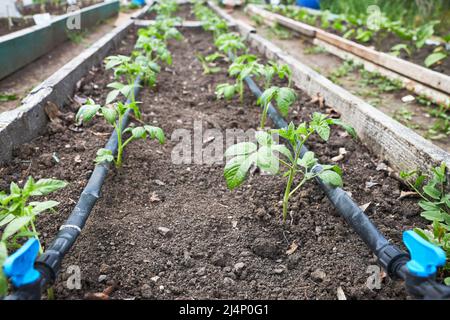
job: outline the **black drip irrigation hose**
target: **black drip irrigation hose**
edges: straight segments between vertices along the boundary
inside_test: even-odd
[[[41,293],[43,289],[54,282],[60,269],[63,258],[71,248],[80,234],[93,208],[101,194],[101,189],[108,173],[111,163],[105,162],[96,165],[94,170],[75,207],[66,221],[60,228],[56,237],[44,253],[36,259],[35,267],[40,273],[39,279],[34,283],[18,288],[10,295],[5,298],[5,300],[36,300],[41,298]],[[106,144],[105,149],[111,150],[114,155],[117,153],[118,145],[118,139],[116,130],[114,130]],[[124,115],[121,128],[126,128],[129,122],[129,118],[131,109],[128,109]],[[138,76],[134,84],[134,97],[137,97],[140,87],[140,77]],[[130,99],[127,99],[126,104],[131,103]]]
[[[340,214],[365,243],[372,252],[377,256],[378,262],[392,279],[404,279],[408,293],[417,298],[446,299],[450,299],[450,288],[438,283],[433,279],[414,277],[407,269],[406,264],[409,260],[409,254],[388,241],[381,233],[369,218],[345,191],[341,188],[335,188],[325,183],[317,176],[316,180],[331,202]],[[270,102],[268,108],[268,114],[277,128],[286,128],[288,124],[273,106]],[[255,82],[250,77],[246,77],[245,80],[252,93],[258,98],[261,96],[262,92]],[[302,157],[308,150],[304,145],[299,153]],[[320,172],[322,168],[320,164],[312,170]]]

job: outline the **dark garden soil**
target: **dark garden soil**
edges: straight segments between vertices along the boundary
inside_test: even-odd
[[[35,25],[33,19],[25,18],[11,18],[11,22],[12,26],[10,26],[10,22],[8,18],[0,18],[0,36],[2,36],[13,32],[18,31],[31,26]]]
[[[280,204],[285,183],[281,178],[262,175],[256,170],[241,188],[231,192],[227,190],[223,176],[223,164],[172,164],[171,155],[179,140],[171,141],[173,130],[183,128],[192,134],[194,121],[201,121],[204,130],[241,128],[245,130],[258,127],[259,113],[253,96],[247,91],[243,106],[236,100],[226,102],[215,98],[214,91],[216,85],[230,80],[226,75],[226,64],[222,62],[223,71],[214,75],[202,75],[203,70],[195,55],[199,53],[205,55],[213,52],[212,37],[201,30],[181,30],[186,40],[170,43],[174,64],[162,70],[155,89],[143,89],[139,98],[145,121],[163,128],[168,139],[162,147],[154,141],[138,141],[130,144],[126,151],[123,169],[111,171],[103,187],[103,193],[74,248],[65,258],[55,290],[57,299],[82,299],[108,288],[112,299],[238,299],[336,299],[338,286],[342,288],[348,299],[406,299],[403,286],[383,276],[381,289],[369,290],[366,285],[368,267],[375,264],[374,256],[331,206],[321,190],[313,182],[297,194],[290,204],[291,216],[285,225],[280,222]],[[77,132],[72,121],[77,104],[67,105],[62,128],[50,127],[47,134],[22,147],[10,164],[0,167],[1,189],[5,189],[11,181],[23,181],[28,175],[66,179],[70,185],[53,197],[61,203],[57,213],[42,216],[37,227],[43,231],[43,245],[47,246],[73,208],[92,171],[96,150],[104,144],[111,130],[102,120],[95,120]],[[336,128],[327,145],[313,138],[309,144],[322,163],[330,163],[341,147],[346,149],[345,159],[339,162],[344,172],[345,188],[360,205],[369,204],[366,211],[387,238],[400,245],[402,230],[424,225],[414,199],[399,199],[402,186],[385,171],[375,169],[380,161],[358,142]],[[110,81],[111,74],[95,68],[84,80],[76,96],[90,96],[101,102],[106,95],[105,84]],[[310,98],[298,90],[300,100],[289,116],[294,122],[307,118],[314,111],[326,112],[310,102]],[[82,274],[82,290],[69,290],[66,285],[67,268],[72,265],[80,266]],[[211,138],[212,132],[204,132],[204,147],[221,140]],[[120,53],[128,53],[133,36],[129,36]],[[285,252],[294,241],[298,244],[297,250],[289,255]],[[52,158],[53,153],[60,159],[58,164]]]
[[[191,11],[191,6],[188,4],[182,4],[178,6],[177,17],[179,17],[185,21],[195,21],[197,20],[195,16]],[[153,20],[156,18],[156,12],[152,10],[153,11],[146,12],[140,19]]]
[[[53,1],[48,1],[43,5],[39,4],[35,4],[28,6],[26,6],[19,8],[20,13],[25,16],[43,13],[49,13],[52,15],[61,15],[66,14],[69,6],[67,3],[61,4],[51,2]],[[78,0],[76,6],[82,8],[97,4],[104,1],[102,0]]]

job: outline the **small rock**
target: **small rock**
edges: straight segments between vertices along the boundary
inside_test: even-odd
[[[161,278],[159,276],[155,276],[151,278],[151,281],[156,282]]]
[[[110,268],[110,266],[104,263],[103,262],[100,266],[100,270],[99,268],[100,273],[105,274],[103,273],[107,273]]]
[[[108,276],[103,274],[99,276],[98,281],[99,282],[101,283],[102,282],[106,281],[107,277]]]
[[[231,278],[229,277],[225,277],[223,281],[224,284],[227,285],[234,285],[235,281]]]
[[[154,297],[151,286],[147,284],[144,284],[140,289],[142,297],[146,299],[150,299]]]
[[[273,273],[277,274],[281,274],[285,272],[285,268],[279,267],[280,268],[275,268],[273,271]]]
[[[240,254],[241,257],[246,257],[251,255],[251,252],[247,251],[242,251]]]
[[[162,235],[166,237],[171,237],[173,234],[171,230],[169,228],[165,227],[158,227],[158,232]]]
[[[235,273],[240,274],[242,272],[246,265],[242,262],[239,262],[234,265],[234,269],[233,269]]]
[[[160,186],[164,186],[166,184],[162,181],[157,179],[153,181],[155,182],[155,183]]]
[[[316,226],[315,229],[315,233],[317,236],[320,235],[321,231],[322,231],[320,226]]]
[[[326,278],[326,273],[320,269],[317,269],[311,273],[311,276],[313,280],[319,281],[321,282],[325,280]]]
[[[198,276],[204,276],[206,273],[206,267],[202,267],[198,269],[196,273]]]

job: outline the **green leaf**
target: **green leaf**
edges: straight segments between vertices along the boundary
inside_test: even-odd
[[[119,90],[113,90],[109,92],[106,99],[105,104],[107,104],[107,105],[114,101],[116,99],[120,92]]]
[[[232,99],[236,92],[236,85],[232,84],[226,84],[219,84],[216,88],[215,95],[216,93],[217,99],[219,99],[223,97],[227,100],[228,100]]]
[[[342,122],[341,119],[330,119],[332,124],[337,125],[343,128],[346,132],[352,136],[352,138],[356,139],[357,138],[357,134],[354,128],[353,127]]]
[[[4,218],[1,219],[0,223],[0,227],[1,227],[7,224],[13,220],[14,220],[16,216],[14,214],[10,213],[11,214],[7,214]]]
[[[224,169],[224,176],[228,187],[231,191],[242,184],[246,177],[247,173],[251,166],[257,159],[257,155],[258,154],[254,153],[250,155],[244,155],[238,156],[230,160],[226,165]]]
[[[423,187],[423,191],[429,196],[434,199],[439,200],[440,200],[441,196],[441,195],[440,191],[435,188],[435,187],[431,185],[427,185]]]
[[[432,211],[439,210],[439,206],[436,204],[429,201],[420,200],[418,204],[424,211]]]
[[[67,186],[68,183],[64,181],[60,180],[52,179],[41,179],[35,183],[33,190],[30,194],[30,195],[35,196],[39,196],[46,195],[50,193],[61,189]]]
[[[0,269],[6,259],[8,255],[6,243],[2,241],[0,243]]]
[[[131,132],[133,137],[136,139],[143,138],[145,138],[146,134],[146,130],[142,127],[135,127],[137,128],[133,128]]]
[[[329,184],[334,187],[341,187],[343,186],[343,182],[341,176],[337,173],[335,171],[329,170],[324,170],[326,171],[322,171],[319,175],[320,179],[325,183]]]
[[[114,125],[117,117],[117,113],[114,109],[106,107],[102,107],[101,110],[101,112],[103,116],[109,124]]]
[[[257,145],[253,143],[249,142],[241,142],[243,143],[238,143],[233,145],[228,148],[227,149],[224,155],[224,157],[228,157],[242,155],[246,155],[255,152],[257,149]]]
[[[331,131],[329,126],[326,124],[322,124],[319,126],[315,126],[314,128],[317,133],[324,141],[328,141],[330,134]]]
[[[297,97],[295,91],[292,89],[287,87],[283,87],[278,90],[276,98],[277,106],[283,116],[287,116],[289,109],[295,101]]]
[[[430,221],[438,221],[440,222],[444,220],[443,217],[442,212],[440,211],[425,211],[421,213],[421,216],[426,219]]]
[[[35,215],[52,208],[58,205],[59,203],[60,202],[49,200],[51,201],[39,202],[32,202],[29,204],[33,206],[32,213]]]
[[[95,104],[93,100],[89,100],[89,103],[82,106],[80,108],[77,113],[76,117],[76,121],[79,122],[81,117],[82,122],[87,122],[91,120],[96,114],[100,108],[100,105],[96,104]]]
[[[98,164],[105,162],[108,163],[108,162],[112,162],[114,161],[114,157],[111,150],[103,148],[102,148],[97,151],[95,161]]]
[[[281,144],[277,144],[272,146],[272,150],[278,152],[282,154],[288,159],[292,162],[293,160],[293,156],[291,152],[286,146]]]
[[[447,58],[447,54],[443,52],[436,52],[427,56],[424,62],[424,63],[426,67],[430,67],[440,61],[446,58]]]
[[[21,194],[21,190],[19,186],[14,182],[11,182],[10,187],[10,194],[13,195],[19,195]]]
[[[273,149],[269,146],[263,146],[261,147],[260,147],[257,153],[257,158],[256,163],[259,168],[264,171],[268,172],[272,174],[276,174],[278,172],[279,168],[279,163],[278,158],[273,155]]]
[[[270,103],[277,94],[279,88],[275,86],[272,86],[264,91],[258,99],[257,102],[258,105],[262,105],[265,107]]]
[[[21,229],[27,226],[33,218],[33,216],[25,216],[21,217],[18,217],[8,224],[4,231],[2,235],[2,241],[6,240],[17,232]]]
[[[447,286],[450,286],[450,277],[446,277],[444,280],[444,284]]]
[[[273,144],[273,140],[271,135],[264,131],[258,131],[255,133],[255,137],[259,144],[263,146],[269,146]]]
[[[428,236],[424,231],[425,230],[423,230],[419,228],[413,228],[414,232],[421,236],[423,239],[429,242],[430,242],[430,240]]]
[[[317,165],[317,160],[315,157],[315,156],[314,152],[310,151],[307,151],[303,156],[302,158],[298,159],[298,165],[299,165],[307,169],[308,169],[312,168],[316,163]]]
[[[160,144],[163,144],[165,141],[165,137],[164,133],[162,129],[158,127],[147,125],[144,126],[144,127],[151,139],[155,139],[156,138]]]

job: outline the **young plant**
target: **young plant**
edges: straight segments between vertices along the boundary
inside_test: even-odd
[[[247,48],[246,47],[241,38],[238,34],[234,33],[227,33],[219,36],[215,41],[215,46],[221,51],[227,54],[227,55],[231,55],[234,57],[236,57],[239,50],[243,50]]]
[[[240,100],[242,103],[244,94],[244,81],[246,77],[253,76],[260,76],[260,71],[262,66],[258,62],[258,58],[254,55],[244,55],[237,57],[234,61],[229,67],[228,71],[229,75],[235,77],[236,79],[237,90],[239,94]]]
[[[39,234],[36,229],[35,224],[35,219],[42,213],[51,210],[59,204],[58,202],[51,200],[39,202],[37,201],[30,201],[30,197],[37,197],[44,196],[63,188],[68,184],[64,181],[53,179],[41,179],[36,182],[32,177],[29,177],[22,189],[14,182],[11,183],[9,193],[0,190],[0,227],[2,231],[0,242],[0,296],[5,295],[7,290],[7,281],[5,276],[1,267],[8,256],[8,249],[17,249],[21,247],[21,239],[34,237],[39,240]],[[44,252],[40,246],[40,253]]]
[[[107,96],[106,100],[106,104],[108,104],[115,100],[118,96],[120,94],[124,95],[127,99],[134,101],[135,97],[134,98],[135,81],[137,77],[141,71],[140,65],[133,62],[132,57],[120,55],[105,57],[105,70],[114,69],[114,77],[117,79],[122,76],[126,79],[126,84],[119,82],[112,82],[106,86],[113,89]]]
[[[199,61],[202,65],[204,71],[203,72],[204,75],[217,73],[221,71],[221,68],[215,65],[213,61],[210,61],[212,60],[207,58],[211,56],[204,57],[203,55],[199,54],[196,55],[196,56]]]
[[[429,68],[430,67],[441,62],[441,61],[445,59],[449,56],[448,52],[444,47],[440,46],[441,47],[437,47],[430,55],[428,55],[424,61],[425,66]]]
[[[328,118],[324,115],[319,113],[313,113],[312,120],[308,123],[302,123],[296,127],[292,122],[287,128],[275,130],[271,130],[270,133],[274,133],[287,140],[289,148],[284,145],[276,143],[273,138],[269,133],[262,131],[257,132],[256,139],[260,146],[259,150],[256,143],[250,142],[237,143],[226,150],[225,157],[231,157],[224,169],[224,175],[228,188],[232,190],[241,185],[244,181],[251,166],[255,165],[262,170],[272,174],[281,174],[287,181],[283,199],[283,209],[282,213],[283,221],[287,219],[288,203],[293,194],[297,191],[308,181],[316,177],[321,178],[323,182],[335,187],[343,186],[340,167],[329,165],[318,166],[318,163],[313,152],[305,152],[302,156],[302,149],[305,143],[312,134],[317,133],[323,140],[327,141],[330,135],[330,125],[340,125],[346,129],[350,134],[355,135],[353,128],[343,124],[340,120]],[[299,177],[300,181],[294,188],[295,177]],[[279,163],[288,171],[281,172]]]
[[[417,170],[406,172],[401,172],[400,176],[410,188],[416,192],[421,198],[418,204],[422,210],[421,216],[432,223],[431,227],[427,230],[416,228],[413,230],[426,240],[442,248],[449,257],[450,253],[450,200],[449,183],[446,177],[446,166],[443,162],[440,166],[433,168],[431,176],[423,174]],[[450,264],[448,261],[443,270],[448,273],[450,270]],[[448,285],[450,285],[450,277],[446,277],[444,281]]]
[[[134,102],[127,104],[119,102],[113,107],[103,107],[97,104],[91,99],[89,99],[86,105],[81,106],[76,116],[76,121],[89,122],[98,112],[109,124],[113,126],[117,135],[118,145],[117,156],[115,158],[111,150],[103,148],[99,149],[95,161],[98,164],[106,162],[113,162],[119,169],[122,165],[123,150],[133,140],[150,138],[151,139],[157,139],[160,144],[163,144],[165,140],[164,134],[161,128],[148,125],[133,127],[130,126],[126,128],[123,127],[123,119],[126,113],[130,113],[133,112],[136,118],[140,119],[141,115],[136,103]],[[124,140],[124,134],[131,133],[128,139]]]
[[[267,89],[271,86],[274,76],[277,75],[280,79],[284,79],[287,78],[288,80],[288,87],[291,87],[292,75],[292,71],[290,67],[288,65],[284,64],[277,64],[276,62],[270,61],[265,65],[260,68],[259,73],[264,77],[265,83],[264,88]]]
[[[296,94],[294,90],[290,88],[286,87],[278,87],[274,86],[265,90],[257,100],[257,104],[262,106],[262,110],[260,126],[261,129],[264,129],[265,124],[270,103],[275,99],[278,109],[283,116],[287,116],[289,109],[296,100]]]

